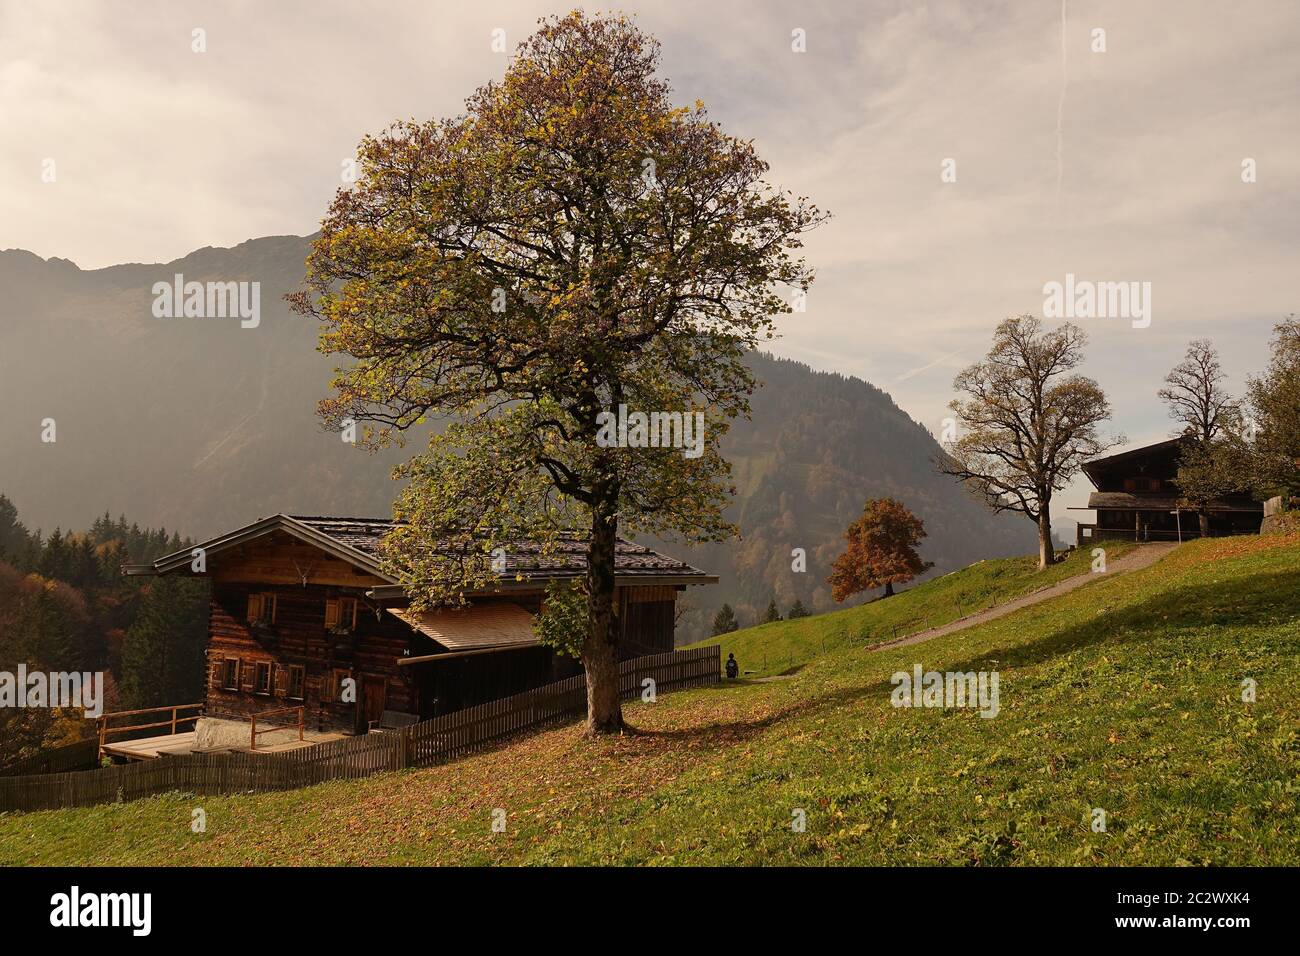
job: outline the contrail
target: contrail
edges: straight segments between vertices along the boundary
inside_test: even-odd
[[[1066,0],[1062,0],[1061,7],[1061,85],[1058,106],[1056,133],[1056,150],[1057,170],[1056,201],[1059,207],[1063,178],[1063,121],[1067,82],[1068,82],[1066,63],[1067,50],[1066,45]]]
[[[961,351],[956,351],[940,357],[920,367],[905,372],[894,379],[895,382],[902,382],[939,365],[951,359],[962,355]]]

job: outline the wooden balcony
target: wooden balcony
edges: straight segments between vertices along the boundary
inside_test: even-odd
[[[131,761],[154,759],[166,755],[180,755],[200,752],[196,733],[192,726],[203,714],[203,704],[188,704],[109,713],[99,717],[99,756]],[[209,747],[209,751],[239,751],[262,754],[283,752],[343,738],[343,734],[310,732],[305,729],[305,707],[295,706],[265,711],[248,717],[248,732],[244,737],[245,743]],[[133,736],[128,739],[112,739],[156,728],[167,728],[169,732],[151,736]],[[137,718],[129,723],[113,723],[120,718]],[[279,735],[268,742],[264,736],[272,734]]]
[[[204,705],[200,704],[174,705],[102,714],[98,722],[99,756],[115,756],[130,759],[143,759],[159,756],[163,753],[190,753],[193,749],[195,733],[192,728],[187,731],[180,730],[185,725],[191,725],[201,717]],[[169,726],[170,732],[165,735],[110,742],[109,738]],[[112,720],[131,717],[147,721],[113,726]],[[193,714],[182,715],[180,712],[193,710]],[[160,715],[162,720],[147,720]]]

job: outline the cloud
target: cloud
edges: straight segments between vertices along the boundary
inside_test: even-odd
[[[1237,386],[1263,365],[1270,325],[1297,306],[1300,97],[1300,22],[1285,2],[1075,3],[1061,7],[1004,0],[818,4],[660,1],[622,4],[664,43],[663,69],[682,103],[702,98],[725,129],[755,140],[776,182],[812,198],[836,217],[809,237],[806,253],[820,273],[805,314],[783,318],[776,352],[890,385],[896,401],[921,422],[938,423],[949,398],[950,378],[921,374],[957,356],[983,354],[994,324],[1008,314],[1042,311],[1042,284],[1071,272],[1086,279],[1152,281],[1155,313],[1151,329],[1093,321],[1088,369],[1110,393],[1119,427],[1130,433],[1161,433],[1166,425],[1153,392],[1190,337],[1215,336]],[[477,85],[502,74],[506,59],[490,50],[490,31],[500,26],[512,45],[557,6],[539,3],[180,2],[145,0],[129,7],[88,3],[0,4],[0,104],[8,147],[0,158],[0,243],[97,267],[124,261],[167,261],[204,245],[232,245],[253,236],[314,231],[358,139],[398,118],[452,115]],[[1239,164],[1248,156],[1258,163],[1259,182],[1242,184]],[[1068,98],[1058,124],[1063,51],[1068,70]],[[1092,29],[1106,29],[1107,53],[1090,52]],[[195,27],[207,30],[207,53],[190,51]],[[45,158],[57,160],[57,183],[39,180]],[[791,52],[790,33],[806,30],[807,53]],[[957,182],[940,182],[940,163],[956,161]],[[952,350],[933,360],[935,341]]]

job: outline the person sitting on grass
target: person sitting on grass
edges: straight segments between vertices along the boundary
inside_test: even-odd
[[[739,670],[738,664],[734,657],[734,653],[729,653],[728,658],[725,664],[725,671],[728,679],[734,679],[737,677]]]

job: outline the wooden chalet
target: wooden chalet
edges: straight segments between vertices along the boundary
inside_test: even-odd
[[[1179,540],[1201,536],[1198,515],[1181,496],[1176,481],[1180,455],[1191,439],[1179,437],[1086,462],[1081,468],[1096,490],[1091,493],[1086,508],[1069,509],[1096,511],[1095,523],[1078,525],[1078,546],[1082,547],[1087,541],[1119,537],[1137,540]],[[1259,532],[1263,515],[1263,504],[1245,496],[1214,499],[1207,507],[1210,536]]]
[[[491,588],[469,596],[468,607],[419,613],[410,609],[406,592],[379,567],[378,546],[393,522],[377,519],[290,516],[277,514],[201,544],[206,565],[201,574],[212,581],[204,720],[243,720],[276,709],[301,707],[305,726],[315,732],[365,733],[376,721],[424,719],[537,687],[579,673],[579,663],[539,645],[531,627],[549,582],[584,575],[586,542],[568,537],[548,556],[529,542],[507,550],[505,570]],[[621,629],[620,658],[636,657],[673,650],[676,596],[689,585],[716,583],[717,577],[621,538],[616,549],[616,597]],[[127,566],[127,574],[193,574],[194,553],[188,548],[147,565]]]

